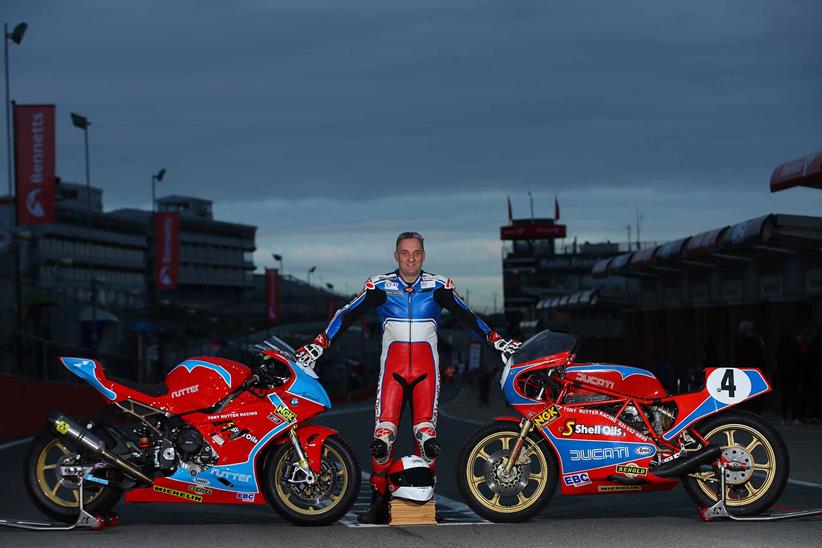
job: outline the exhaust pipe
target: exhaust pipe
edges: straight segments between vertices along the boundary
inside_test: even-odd
[[[689,455],[664,463],[654,468],[650,469],[650,473],[660,477],[670,477],[679,476],[693,471],[702,465],[717,459],[722,452],[722,448],[717,445],[709,445]]]
[[[152,480],[133,466],[107,450],[105,442],[88,430],[84,428],[71,419],[58,412],[53,412],[47,417],[51,428],[57,436],[65,439],[85,452],[101,458],[116,467],[132,479],[148,485],[152,485]]]

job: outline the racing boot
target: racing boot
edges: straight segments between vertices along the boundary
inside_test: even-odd
[[[369,508],[357,516],[358,522],[365,524],[384,524],[388,523],[388,507],[389,495],[386,493],[382,493],[376,490],[372,490],[372,499]]]

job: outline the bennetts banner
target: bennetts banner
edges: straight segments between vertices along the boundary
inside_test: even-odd
[[[19,225],[42,224],[51,224],[55,222],[55,166],[56,162],[55,149],[55,105],[15,105],[14,110],[16,185],[17,217]]]

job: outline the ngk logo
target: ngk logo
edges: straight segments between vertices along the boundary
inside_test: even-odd
[[[194,385],[177,390],[171,392],[171,397],[176,398],[198,392],[199,388],[199,385]]]

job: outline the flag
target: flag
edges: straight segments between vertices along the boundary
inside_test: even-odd
[[[180,237],[180,214],[176,212],[154,213],[155,263],[155,272],[156,286],[158,290],[176,290],[178,284]]]
[[[560,217],[560,207],[559,205],[557,196],[555,194],[555,208],[554,219],[559,221]]]
[[[508,212],[508,216],[509,224],[513,224],[512,212],[512,208],[510,198],[510,196],[508,196],[507,201]]]

